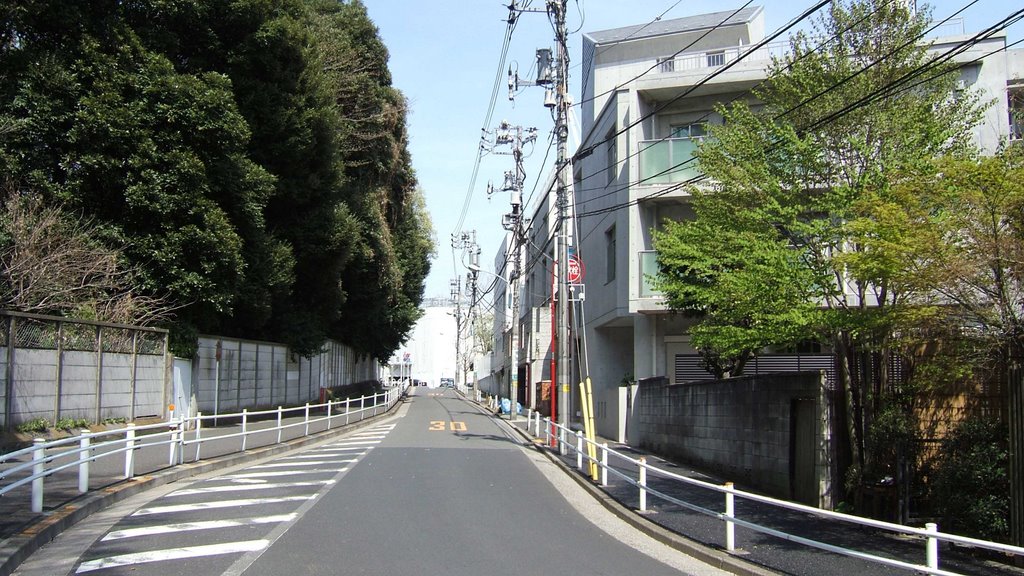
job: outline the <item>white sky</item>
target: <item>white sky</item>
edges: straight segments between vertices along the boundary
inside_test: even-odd
[[[449,280],[466,274],[467,269],[455,261],[461,254],[452,250],[450,235],[475,229],[482,250],[481,266],[489,270],[504,236],[500,218],[509,210],[508,193],[499,193],[488,199],[486,192],[488,180],[500,187],[504,172],[513,168],[511,156],[489,155],[484,158],[473,190],[469,189],[474,163],[498,65],[510,0],[370,0],[363,0],[390,53],[390,68],[395,86],[410,100],[409,128],[413,163],[431,215],[438,242],[438,253],[427,281],[425,297],[449,297]],[[531,78],[536,48],[553,48],[553,32],[546,15],[523,13],[516,28],[500,80],[498,95],[489,130],[503,120],[538,129],[538,145],[526,164],[527,175],[524,196],[527,200],[538,176],[552,126],[551,114],[543,107],[543,89],[526,87],[512,104],[507,97],[507,66],[518,67],[521,78]],[[668,19],[740,8],[745,1],[673,0],[569,0],[568,21],[570,37],[570,92],[578,101],[582,76],[580,38],[582,33],[646,23],[663,14]],[[966,33],[973,33],[992,24],[1021,8],[1019,0],[978,0],[962,14]],[[751,4],[765,7],[766,36],[784,25],[813,2],[809,0],[764,0]],[[971,0],[933,0],[933,19],[939,21],[968,4]],[[1008,29],[1008,44],[1022,39],[1024,24],[1019,23]],[[472,193],[468,214],[461,229],[456,229],[468,193]],[[554,160],[553,150],[541,180],[541,186]],[[532,7],[543,10],[545,0],[532,0]]]

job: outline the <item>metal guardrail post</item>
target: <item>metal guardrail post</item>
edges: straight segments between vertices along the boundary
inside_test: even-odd
[[[86,435],[90,432],[84,428],[80,432],[81,436],[80,440],[78,489],[80,494],[88,492],[90,468],[90,447],[91,439]]]
[[[178,442],[178,436],[180,432],[180,426],[172,424],[170,428],[171,429],[169,443],[168,442],[169,448],[168,465],[172,467],[175,463],[175,453]]]
[[[540,436],[540,428],[541,422],[540,413],[538,412],[535,425],[535,437],[539,438]]]
[[[133,423],[129,423],[126,428],[125,435],[125,458],[124,475],[125,479],[131,479],[134,475],[134,462],[135,440],[135,426]]]
[[[349,419],[350,405],[351,399],[347,397],[345,401],[345,426],[349,425]]]
[[[282,407],[278,405],[277,410],[277,444],[281,443],[282,435]]]
[[[933,536],[929,536],[927,539],[926,549],[927,565],[929,569],[935,570],[939,570],[939,561],[938,540]],[[926,523],[925,530],[930,534],[938,534],[938,527],[936,523]]]
[[[196,443],[196,451],[195,462],[200,460],[201,449],[202,443],[201,437],[202,425],[202,411],[197,412],[195,441]]]
[[[545,428],[545,442],[544,440],[545,445],[549,444],[550,440],[549,436],[550,434],[550,419],[546,416],[544,420]]]
[[[41,513],[43,508],[44,479],[43,474],[45,470],[45,450],[42,446],[46,441],[41,438],[35,438],[32,443],[36,446],[33,452],[33,476],[39,476],[32,481],[31,500],[31,511],[35,513]]]
[[[309,436],[309,411],[310,405],[307,401],[305,405],[304,416],[305,427],[304,430],[304,436]]]
[[[247,429],[248,409],[243,407],[242,415],[241,434],[242,434],[241,443],[241,451],[245,452],[247,443]]]
[[[642,456],[639,459],[639,470],[638,483],[640,492],[639,493],[639,510],[642,512],[647,510],[647,492],[646,488],[647,484],[647,476],[646,457]]]
[[[731,491],[734,487],[733,482],[725,482],[724,487],[727,491],[725,494],[725,516],[728,518],[735,518],[735,499],[734,495]],[[726,520],[726,550],[729,552],[735,552],[735,525],[731,520]]]
[[[601,484],[602,487],[607,487],[608,483],[608,444],[606,443],[601,444],[602,450],[601,467],[602,465]]]
[[[186,442],[185,434],[186,436],[187,425],[185,416],[182,416],[179,422],[178,435],[178,441],[179,445],[178,452],[178,464],[184,464],[184,453]]]
[[[583,465],[583,437],[581,432],[577,430],[576,434],[577,446],[576,453],[577,451],[577,467],[579,471],[582,471]]]
[[[327,403],[327,429],[329,430],[331,429],[332,407],[333,401],[329,399]]]

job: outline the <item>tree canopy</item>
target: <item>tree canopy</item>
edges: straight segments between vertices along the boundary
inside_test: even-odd
[[[361,3],[320,0],[204,0],[73,3],[38,0],[9,6],[0,12],[0,155],[0,171],[18,187],[95,224],[98,240],[120,248],[143,292],[165,298],[178,311],[172,328],[186,334],[197,331],[281,341],[304,354],[316,353],[327,338],[338,339],[373,357],[386,360],[415,322],[434,242],[406,146],[404,96],[391,86],[387,51]]]

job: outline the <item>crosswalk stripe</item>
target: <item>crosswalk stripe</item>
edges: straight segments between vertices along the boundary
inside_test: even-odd
[[[246,552],[252,552],[262,550],[269,545],[269,541],[262,539],[209,545],[193,546],[119,555],[87,561],[79,565],[75,573],[84,573],[107,568],[163,561]]]
[[[330,485],[334,484],[335,480],[320,480],[318,481],[308,481],[277,483],[264,483],[239,485],[213,486],[198,488],[180,490],[166,495],[165,497],[187,496],[208,493],[241,491],[264,490],[282,488],[294,488]]]
[[[170,513],[247,506],[311,500],[316,495],[302,495],[300,496],[292,496],[257,499],[247,499],[207,502],[196,503],[181,505],[158,506],[138,509],[132,516],[140,516],[156,514]]]
[[[287,514],[235,519],[177,523],[110,531],[101,541],[108,541],[189,531],[214,529],[263,524],[272,524],[292,521],[298,516],[294,513]]]
[[[316,460],[280,463],[259,465],[246,468],[251,470],[273,468],[312,466],[326,464],[332,464],[353,463],[358,461],[355,459],[343,459],[339,460]]]
[[[216,478],[216,480],[241,480],[257,478],[278,477],[285,476],[319,474],[330,473],[336,474],[347,470],[348,466],[339,468],[323,468],[295,470],[288,470],[235,474]]]

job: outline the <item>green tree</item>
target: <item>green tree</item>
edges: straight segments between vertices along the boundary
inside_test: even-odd
[[[816,20],[813,33],[792,36],[788,54],[768,69],[769,80],[753,92],[760,105],[756,110],[743,101],[719,109],[725,123],[708,126],[711,136],[697,152],[701,169],[711,178],[705,189],[693,190],[693,206],[698,220],[669,227],[690,254],[678,263],[662,259],[662,285],[680,308],[705,311],[698,332],[726,334],[726,339],[708,338],[708,347],[735,356],[738,349],[729,336],[757,325],[767,329],[748,341],[751,354],[767,341],[790,342],[800,337],[829,340],[839,360],[838,382],[846,400],[839,422],[848,448],[843,466],[864,470],[864,442],[871,411],[893,390],[888,368],[893,335],[913,323],[929,295],[907,270],[904,258],[914,259],[913,248],[931,241],[926,214],[914,199],[900,196],[893,185],[927,168],[934,156],[970,154],[969,132],[980,116],[976,98],[969,94],[955,97],[955,69],[936,65],[926,80],[907,85],[904,80],[928,65],[930,57],[921,39],[930,19],[925,9],[912,14],[904,3],[879,0],[858,0],[832,3],[827,14]],[[756,296],[766,300],[760,311],[754,302],[733,306],[736,295],[747,296],[759,280],[770,289],[778,287],[779,279],[796,285]],[[818,307],[816,313],[798,305],[796,317],[787,304],[802,299]],[[879,356],[877,372],[863,359],[866,352]],[[737,270],[752,277],[736,281]],[[719,309],[738,309],[741,313],[717,313]],[[754,321],[756,312],[773,318]],[[657,249],[669,245],[663,236]]]

